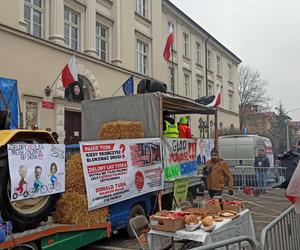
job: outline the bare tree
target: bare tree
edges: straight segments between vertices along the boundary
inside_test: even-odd
[[[267,85],[267,81],[263,79],[258,71],[252,69],[248,66],[244,66],[242,65],[239,69],[238,73],[239,83],[240,110],[240,128],[242,129],[244,126],[244,122],[245,116],[250,107],[256,105],[265,110],[268,108],[268,103],[270,99],[267,95],[266,87]]]

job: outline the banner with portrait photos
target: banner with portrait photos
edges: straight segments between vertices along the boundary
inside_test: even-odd
[[[49,195],[57,193],[61,193],[65,191],[65,144],[7,144],[9,169],[11,182],[11,200],[14,201]]]

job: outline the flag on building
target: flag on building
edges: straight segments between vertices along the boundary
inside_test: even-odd
[[[125,83],[124,82],[122,86],[124,94],[127,95],[133,95],[134,89],[134,85],[133,74],[132,77],[131,75],[129,79],[128,77],[128,79]]]
[[[62,79],[63,87],[66,88],[71,84],[78,81],[78,75],[76,63],[76,59],[74,55],[73,55],[66,66],[64,68],[62,71]]]
[[[168,62],[171,54],[170,50],[171,46],[174,41],[174,37],[173,26],[171,23],[169,26],[168,35],[168,37],[166,42],[165,47],[163,54],[164,59]]]
[[[217,91],[217,92],[212,102],[208,104],[207,103],[207,107],[216,108],[220,105],[221,101],[220,85],[219,84]]]

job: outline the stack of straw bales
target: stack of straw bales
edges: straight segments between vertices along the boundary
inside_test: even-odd
[[[142,122],[132,121],[125,121],[119,120],[121,121],[116,121],[105,123],[104,123],[100,129],[99,129],[97,138],[100,140],[122,139],[127,139],[144,138],[144,127]]]
[[[67,163],[66,172],[66,190],[62,197],[57,202],[55,211],[53,215],[53,218],[56,223],[71,224],[82,224],[101,223],[105,223],[108,213],[108,208],[103,208],[95,210],[88,212],[88,208],[86,192],[83,170],[81,158],[80,154],[73,154],[69,159]]]

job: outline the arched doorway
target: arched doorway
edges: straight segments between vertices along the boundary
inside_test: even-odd
[[[81,117],[81,109],[80,105],[81,101],[90,99],[95,98],[95,92],[93,87],[89,80],[85,77],[81,75],[78,75],[78,81],[68,86],[65,90],[65,101],[68,105],[65,108],[64,124],[65,128],[65,144],[73,144],[77,143],[82,140]]]

